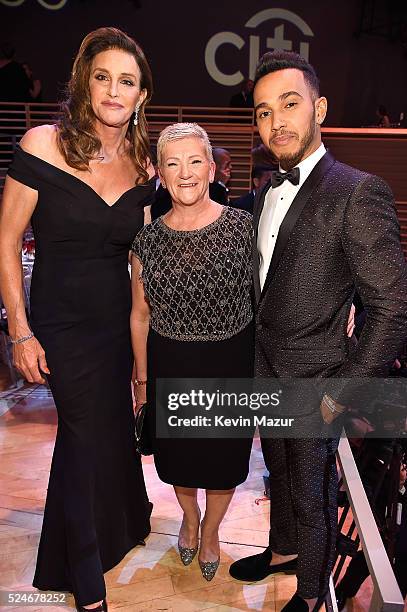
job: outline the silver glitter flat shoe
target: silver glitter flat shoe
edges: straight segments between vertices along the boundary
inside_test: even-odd
[[[198,546],[197,546],[193,548],[184,547],[180,546],[179,541],[178,543],[178,547],[179,553],[182,563],[186,566],[190,565],[196,555],[198,550]]]
[[[220,562],[220,557],[215,561],[209,561],[207,562],[199,561],[199,565],[203,576],[207,581],[211,581],[214,577],[219,566]]]

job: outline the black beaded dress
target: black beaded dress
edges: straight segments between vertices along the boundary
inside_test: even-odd
[[[250,213],[225,206],[219,218],[202,229],[190,231],[179,231],[169,228],[161,217],[140,231],[133,244],[133,251],[142,263],[142,278],[145,292],[151,308],[150,329],[147,342],[148,376],[147,396],[154,413],[156,408],[155,395],[155,378],[251,378],[253,374],[253,359],[254,341],[252,317],[251,286],[252,219]],[[155,437],[154,442],[154,460],[160,480],[173,485],[194,488],[227,490],[235,487],[247,478],[252,439],[166,439]]]
[[[80,605],[87,605],[105,597],[103,573],[115,566],[131,548],[143,541],[150,531],[151,505],[147,497],[140,460],[134,449],[134,419],[130,385],[133,360],[129,324],[131,294],[128,270],[128,255],[132,240],[143,224],[143,209],[154,193],[154,181],[130,188],[111,207],[89,186],[74,176],[18,148],[8,173],[12,178],[38,191],[38,201],[31,221],[36,243],[36,254],[31,287],[31,326],[45,351],[50,373],[48,379],[58,412],[58,427],[33,586],[43,590],[72,591]]]

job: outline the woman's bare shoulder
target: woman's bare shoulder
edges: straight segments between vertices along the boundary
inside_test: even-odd
[[[46,161],[53,162],[58,154],[57,139],[57,129],[55,125],[41,125],[30,129],[25,133],[20,142],[21,149]]]

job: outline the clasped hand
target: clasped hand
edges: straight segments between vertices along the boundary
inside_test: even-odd
[[[136,385],[133,380],[132,382],[133,386],[134,408],[136,414],[139,409],[140,409],[142,405],[146,403],[147,399],[146,398],[146,385]]]

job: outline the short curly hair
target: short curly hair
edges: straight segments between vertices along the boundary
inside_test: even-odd
[[[182,122],[184,123],[177,123],[167,126],[160,134],[157,144],[157,154],[158,166],[161,167],[163,160],[163,153],[165,145],[170,141],[181,140],[185,138],[194,137],[201,139],[204,145],[207,155],[209,161],[213,161],[213,154],[212,149],[207,132],[200,126],[196,123]]]
[[[256,84],[260,79],[268,74],[282,70],[289,69],[296,69],[301,71],[312,93],[314,99],[318,98],[320,94],[320,87],[318,77],[313,66],[297,53],[285,51],[277,50],[275,51],[266,53],[261,57],[257,66],[254,82]]]

